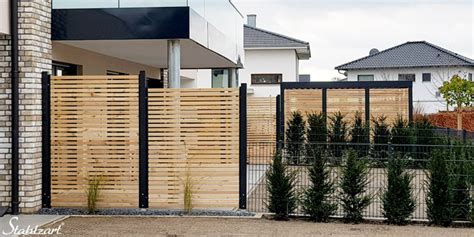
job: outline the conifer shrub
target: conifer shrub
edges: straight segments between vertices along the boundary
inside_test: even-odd
[[[267,207],[269,211],[275,214],[275,220],[288,220],[289,214],[293,212],[297,205],[296,188],[295,190],[296,173],[290,171],[287,167],[283,162],[281,154],[278,153],[274,155],[273,161],[269,169],[266,174],[266,178],[267,190],[269,194],[269,203],[267,203]]]
[[[382,159],[387,158],[388,154],[388,144],[390,140],[390,131],[388,123],[386,122],[387,118],[386,116],[382,115],[376,118],[372,118],[373,124],[374,146],[375,158],[379,158]]]
[[[343,155],[343,151],[346,147],[345,146],[341,144],[336,144],[339,143],[346,143],[347,141],[348,129],[348,125],[346,121],[344,121],[345,115],[344,116],[341,112],[337,112],[328,118],[330,123],[329,128],[330,126],[329,132],[328,139],[330,143],[335,143],[330,146],[330,149],[335,158],[339,158]]]
[[[309,113],[307,116],[308,129],[307,130],[307,140],[308,144],[312,144],[319,143],[319,144],[328,142],[327,141],[328,133],[327,122],[327,118],[325,114],[323,113]]]
[[[453,184],[447,160],[449,156],[449,152],[439,149],[435,149],[428,165],[427,178],[427,192],[426,196],[427,210],[427,215],[431,224],[442,226],[448,226],[452,223],[453,211],[452,207],[453,197],[452,188]]]
[[[411,184],[414,176],[406,171],[408,161],[401,155],[394,155],[392,153],[387,166],[387,185],[382,196],[383,214],[389,224],[403,225],[408,223],[409,219],[415,208],[415,200],[413,196],[413,188]]]
[[[405,119],[400,115],[399,114],[393,123],[391,131],[391,138],[390,142],[394,145],[392,149],[396,152],[409,152],[411,151],[409,146],[404,146],[409,144],[413,144],[414,140],[412,128],[410,126],[407,120]]]
[[[305,190],[302,202],[304,212],[310,216],[311,220],[318,222],[326,222],[330,216],[334,214],[337,209],[337,204],[332,202],[331,197],[334,193],[335,189],[335,185],[331,179],[331,171],[328,165],[328,159],[326,154],[316,147],[309,152],[312,159],[312,165],[308,169],[310,182],[310,186]]]
[[[471,184],[474,173],[471,173],[474,165],[471,159],[468,146],[466,146],[460,142],[457,142],[454,151],[453,159],[452,163],[454,167],[453,168],[453,177],[454,181],[453,186],[453,219],[456,220],[466,221],[470,220],[472,200],[470,192],[471,192]]]
[[[353,145],[352,148],[356,150],[358,154],[359,157],[367,156],[368,155],[369,145],[362,145],[365,144],[369,144],[370,142],[370,125],[367,123],[363,121],[362,115],[361,113],[357,111],[354,116],[352,123],[349,134],[350,136],[350,142],[358,145]]]
[[[304,153],[305,131],[305,123],[302,114],[298,111],[292,113],[290,118],[287,123],[286,138],[286,150],[289,157],[290,164],[299,164]]]
[[[341,172],[340,176],[341,178],[339,186],[341,190],[340,193],[340,202],[344,212],[344,217],[347,222],[359,223],[363,218],[363,211],[370,203],[372,199],[372,195],[367,194],[367,187],[369,182],[368,178],[370,169],[369,171],[368,161],[357,157],[357,153],[351,149],[345,152],[344,157],[345,163],[340,172]]]

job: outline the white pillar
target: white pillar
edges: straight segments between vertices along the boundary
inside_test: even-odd
[[[179,88],[181,87],[180,72],[181,68],[180,61],[181,55],[180,50],[180,41],[178,40],[168,40],[168,78],[169,82],[168,87],[171,88]]]
[[[234,68],[229,68],[229,88],[237,88],[239,87],[238,82],[238,69]]]

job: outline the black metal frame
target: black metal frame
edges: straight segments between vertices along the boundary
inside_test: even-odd
[[[409,97],[409,121],[413,121],[413,81],[390,81],[350,82],[344,81],[346,82],[284,82],[280,84],[280,114],[277,113],[277,141],[284,141],[284,133],[278,128],[283,128],[285,123],[285,110],[284,106],[285,90],[292,89],[322,89],[322,112],[327,115],[327,89],[365,89],[365,117],[366,121],[370,121],[370,89],[408,89]],[[277,110],[278,112],[278,105]]]
[[[51,208],[51,97],[50,88],[51,76],[47,72],[43,72],[42,75],[42,208]]]
[[[239,164],[239,209],[247,209],[247,84],[244,83],[240,85],[239,96],[240,101],[239,106]]]
[[[139,208],[148,208],[149,204],[148,202],[149,198],[148,179],[148,153],[149,155],[148,146],[148,95],[147,80],[145,72],[141,71],[139,75]]]

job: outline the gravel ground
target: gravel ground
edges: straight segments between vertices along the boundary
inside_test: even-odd
[[[237,211],[201,210],[194,210],[189,214],[184,213],[182,210],[178,210],[154,209],[99,209],[94,215],[131,215],[135,216],[139,215],[144,216],[231,216],[235,217],[246,216],[254,216],[255,214],[247,211],[235,210]],[[84,209],[70,208],[42,208],[37,214],[44,215],[88,215],[88,211]]]
[[[145,217],[131,217],[127,218],[119,217],[72,217],[63,221],[62,236],[176,236],[337,236],[347,236],[356,237],[360,236],[375,237],[395,236],[406,237],[414,236],[445,237],[470,237],[474,236],[474,229],[464,228],[444,228],[421,226],[391,226],[380,224],[361,224],[357,225],[338,223],[316,223],[300,220],[292,220],[288,222],[280,222],[263,219],[235,218],[211,218],[171,217],[167,218]],[[57,223],[50,226],[55,228],[61,223]]]

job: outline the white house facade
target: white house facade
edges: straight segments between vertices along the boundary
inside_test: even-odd
[[[184,70],[181,74],[181,83],[182,87],[193,88],[193,87],[204,88],[216,88],[237,86],[238,83],[247,83],[249,96],[262,97],[274,97],[280,93],[280,82],[294,82],[298,81],[299,75],[299,60],[308,60],[311,56],[309,43],[303,41],[279,34],[261,29],[256,27],[256,15],[248,15],[248,24],[244,26],[244,42],[245,62],[242,69],[235,71],[224,68],[209,70]]]
[[[410,42],[379,52],[375,49],[366,57],[347,63],[335,68],[346,75],[348,81],[385,81],[408,80],[413,81],[413,100],[415,109],[419,109],[426,113],[435,113],[439,111],[449,110],[448,106],[440,94],[439,89],[443,84],[455,75],[472,81],[474,70],[474,64],[473,60],[424,41]]]

